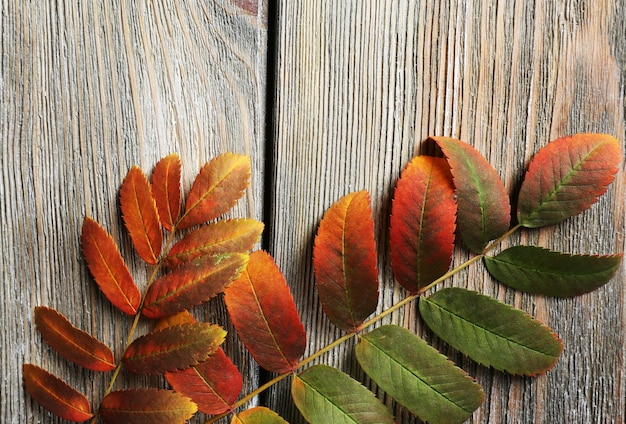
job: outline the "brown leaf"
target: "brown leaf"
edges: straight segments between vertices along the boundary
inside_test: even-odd
[[[128,424],[164,423],[171,424],[181,424],[192,417],[197,412],[197,405],[187,398],[171,390],[147,389],[128,389],[109,393],[102,401],[100,408],[100,415],[105,423],[117,424],[121,423]]]
[[[181,191],[180,187],[181,175],[181,162],[178,154],[170,154],[159,161],[153,170],[152,179],[152,189],[162,225],[169,231],[173,230],[180,214],[181,204]]]

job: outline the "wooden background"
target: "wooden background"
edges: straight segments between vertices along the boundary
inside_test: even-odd
[[[134,258],[117,209],[117,190],[130,165],[137,164],[149,172],[158,159],[173,151],[182,156],[185,189],[203,163],[225,150],[251,155],[253,166],[252,186],[230,216],[251,216],[267,224],[261,245],[274,255],[290,285],[309,336],[309,353],[340,335],[322,314],[313,285],[310,253],[316,227],[325,210],[343,195],[363,188],[371,191],[380,252],[381,310],[405,296],[393,283],[389,265],[387,226],[392,189],[400,172],[428,135],[449,135],[469,141],[495,165],[511,192],[519,186],[528,158],[551,139],[575,132],[608,132],[625,141],[626,49],[626,4],[624,0],[548,1],[281,0],[267,4],[264,0],[33,2],[0,0],[0,139],[0,221],[1,423],[58,422],[33,402],[22,387],[21,366],[25,362],[41,365],[98,400],[108,379],[73,366],[48,349],[33,326],[33,307],[43,304],[58,309],[77,325],[121,351],[130,322],[108,304],[90,279],[79,250],[80,225],[86,213],[102,223],[120,241],[124,256]],[[470,421],[474,423],[621,423],[626,419],[625,268],[605,287],[579,298],[560,300],[521,295],[492,282],[479,264],[445,284],[474,288],[521,308],[552,326],[567,346],[560,361],[548,374],[534,379],[514,377],[473,364],[422,329],[413,304],[385,321],[405,325],[427,338],[475,377],[486,391],[486,401]],[[516,235],[510,242],[533,243],[574,253],[610,253],[624,250],[626,180],[623,171],[604,198],[586,213],[557,226]],[[248,379],[248,390],[269,376],[256,368],[230,327],[226,349]],[[303,421],[291,404],[286,381],[265,393],[256,401],[270,405],[292,424]],[[350,342],[322,359],[358,377]],[[218,301],[195,312],[205,320],[226,324],[223,306]],[[140,284],[146,267],[136,259],[129,263]],[[417,422],[386,399],[401,423]],[[455,255],[456,264],[468,256],[462,248]],[[129,377],[124,384],[143,384],[142,379]]]

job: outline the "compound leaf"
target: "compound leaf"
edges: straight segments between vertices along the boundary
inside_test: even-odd
[[[152,177],[152,190],[158,211],[158,215],[163,226],[169,231],[173,230],[180,214],[181,204],[181,190],[180,186],[181,178],[181,162],[178,154],[170,154],[159,161],[153,170]]]
[[[23,377],[25,386],[30,396],[43,407],[55,415],[64,419],[76,422],[83,422],[93,417],[90,408],[89,402],[85,396],[49,372],[41,368],[31,364],[23,364]]]
[[[149,389],[126,389],[112,392],[105,396],[100,407],[100,415],[105,423],[115,424],[119,423],[130,424],[161,423],[176,424],[183,424],[197,412],[197,406],[189,399],[171,390]]]
[[[125,313],[132,315],[136,314],[141,301],[141,293],[135,284],[115,242],[105,229],[92,219],[87,216],[83,223],[81,237],[81,244],[84,258],[93,277],[103,293],[112,304]]]
[[[315,239],[313,251],[313,263],[319,297],[326,315],[338,327],[349,332],[356,331],[365,318],[375,311],[378,300],[378,272],[376,264],[377,260],[373,221],[369,195],[365,190],[347,195],[331,206],[322,219]]]
[[[484,394],[479,385],[463,371],[423,340],[406,329],[395,325],[386,325],[362,336],[356,348],[356,358],[363,369],[376,383],[382,389],[399,403],[405,406],[422,420],[431,423],[461,423],[468,419],[484,400]]]
[[[614,137],[604,134],[576,134],[572,136],[560,138],[550,143],[538,152],[531,161],[518,197],[518,220],[521,225],[531,228],[536,228],[556,223],[586,210],[604,193],[616,174],[621,157],[621,150],[618,142]]]
[[[254,407],[244,411],[234,416],[230,424],[287,424],[289,423],[273,411],[265,407],[260,406]]]
[[[294,370],[306,347],[306,334],[300,319],[293,299],[284,277],[269,254],[263,251],[256,251],[251,254],[246,270],[226,288],[224,298],[230,316],[239,336],[259,365],[267,370],[280,373]]]
[[[478,151],[468,144],[460,140],[446,137],[431,137],[441,148],[450,166],[456,191],[458,205],[457,218],[458,231],[463,241],[468,248],[478,253],[482,252],[488,242],[504,234],[509,228],[511,219],[509,198],[502,181],[496,171]]]
[[[109,371],[115,369],[116,366],[112,351],[105,345],[94,337],[72,325],[62,314],[51,308],[39,306],[35,308],[35,320],[37,328],[46,342],[54,349],[69,360],[79,365],[92,370],[99,371]]]
[[[429,297],[420,299],[419,308],[422,318],[431,330],[450,345],[480,364],[513,374],[524,375],[536,375],[545,372],[556,364],[563,350],[563,345],[556,335],[547,327],[527,315],[521,310],[515,309],[492,298],[462,288],[446,288],[435,293]]]
[[[374,424],[394,423],[394,419],[389,411],[373,394],[357,381],[337,369],[324,365],[314,365],[293,378],[291,390],[292,397],[296,406],[307,421],[312,424],[345,423]]]
[[[411,293],[417,292],[444,274],[450,266],[455,236],[457,206],[449,166],[444,159],[426,156],[417,156],[410,162],[402,173],[395,190],[391,213],[390,224],[391,263],[394,276],[398,283]]]

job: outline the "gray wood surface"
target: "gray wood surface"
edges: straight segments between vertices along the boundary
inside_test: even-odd
[[[311,262],[312,240],[323,212],[344,194],[365,188],[371,192],[376,224],[381,278],[381,311],[406,295],[392,283],[387,232],[389,208],[395,179],[428,135],[449,135],[469,141],[490,160],[512,192],[518,187],[530,156],[551,139],[574,132],[608,132],[625,144],[626,10],[625,0],[579,1],[498,1],[327,0],[277,1],[269,10],[264,0],[200,1],[23,2],[0,0],[0,163],[0,263],[1,423],[58,422],[31,400],[21,384],[21,366],[25,361],[40,365],[97,399],[108,379],[72,366],[45,346],[33,324],[33,307],[44,304],[60,310],[74,323],[121,351],[130,322],[107,303],[89,276],[79,251],[80,226],[86,213],[99,221],[119,240],[125,257],[134,257],[117,209],[117,191],[130,165],[137,164],[149,172],[159,158],[173,151],[182,155],[184,189],[204,162],[224,151],[250,154],[253,165],[252,186],[231,216],[250,216],[266,222],[264,245],[273,254],[291,286],[309,337],[309,354],[341,335],[323,315],[314,289]],[[423,335],[477,379],[486,392],[486,402],[473,416],[472,423],[620,423],[626,420],[625,271],[623,266],[614,280],[597,291],[574,299],[560,300],[521,295],[494,283],[478,264],[444,284],[476,289],[522,309],[552,326],[565,343],[565,352],[555,368],[539,378],[514,377],[475,365],[441,343],[420,325],[414,304],[383,321],[402,324]],[[607,194],[591,210],[560,225],[514,236],[509,243],[532,243],[574,253],[610,253],[624,250],[626,178],[622,172]],[[264,378],[231,330],[225,347],[253,388]],[[259,398],[293,423],[303,421],[291,404],[286,380]],[[321,359],[359,377],[349,342]],[[224,309],[218,303],[195,311],[203,320],[226,323]],[[416,420],[386,398],[400,424]],[[146,271],[138,259],[130,262],[134,275],[144,276]],[[465,249],[457,249],[455,264],[469,257]],[[268,44],[275,66],[267,73]],[[137,383],[133,377],[122,379],[120,385]],[[268,97],[274,110],[265,110]]]

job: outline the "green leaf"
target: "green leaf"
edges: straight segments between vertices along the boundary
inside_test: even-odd
[[[285,420],[276,413],[268,408],[259,406],[244,411],[234,416],[230,424],[289,424]]]
[[[567,297],[574,296],[589,292],[607,283],[615,274],[619,268],[623,255],[594,256],[590,255],[572,255],[551,251],[540,247],[530,246],[516,246],[503,251],[494,257],[484,257],[485,263],[490,274],[499,281],[515,289],[530,293],[558,297]]]
[[[406,329],[393,325],[386,325],[362,336],[356,348],[356,357],[365,372],[387,393],[421,419],[430,423],[461,423],[468,419],[484,400],[484,394],[479,385],[463,371],[423,340]]]
[[[534,375],[546,372],[555,365],[563,349],[562,343],[550,329],[519,310],[502,303],[495,299],[462,288],[447,288],[437,292],[428,298],[420,298],[419,309],[422,317],[429,328],[443,340],[478,363],[513,374],[524,375]]]
[[[336,369],[325,365],[315,365],[306,370],[299,375],[294,377],[292,384],[292,397],[297,407],[308,422],[312,424],[336,424],[340,423],[371,424],[394,423],[393,417],[386,407],[368,390],[358,382],[347,375]]]
[[[602,195],[613,180],[621,158],[620,145],[614,137],[604,134],[576,134],[570,137],[564,137],[551,142],[537,153],[530,164],[518,196],[518,220],[521,225],[531,228],[536,228],[560,222],[589,208]]]

